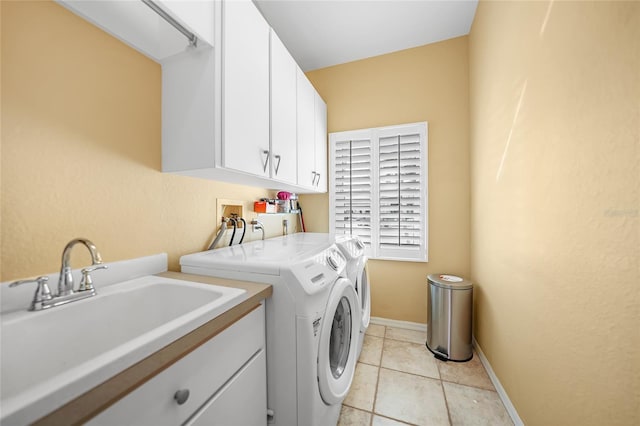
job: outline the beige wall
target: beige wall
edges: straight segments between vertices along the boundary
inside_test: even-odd
[[[429,122],[429,263],[381,261],[369,261],[372,290],[372,316],[423,323],[427,323],[426,294],[426,275],[443,272],[468,276],[470,271],[469,249],[470,221],[468,122],[469,118],[467,37],[462,37],[438,43],[310,72],[308,76],[328,106],[328,131],[332,132],[422,121]],[[328,232],[328,195],[301,196],[301,203],[305,212],[314,212],[305,215],[305,222],[309,231]]]
[[[248,201],[268,195],[265,190],[161,173],[161,71],[160,66],[53,2],[1,2],[2,34],[1,249],[0,282],[59,270],[62,249],[70,239],[80,236],[92,239],[107,262],[162,252],[169,252],[170,268],[177,271],[179,256],[204,249],[211,240],[216,225],[216,202],[218,198]],[[280,217],[264,219],[271,236],[281,233]],[[89,256],[78,249],[73,265],[78,268],[89,261]]]
[[[529,425],[640,425],[640,200],[639,196],[640,168],[639,135],[640,121],[640,2],[480,2],[470,36],[472,270],[477,292],[476,337],[524,422]]]

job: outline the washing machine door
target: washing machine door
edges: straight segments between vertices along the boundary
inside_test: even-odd
[[[371,303],[370,294],[370,288],[368,276],[367,259],[364,257],[358,265],[358,272],[356,280],[356,290],[360,302],[361,318],[361,330],[366,331],[370,322]]]
[[[325,403],[331,405],[341,403],[349,391],[353,379],[357,358],[357,349],[360,327],[360,311],[358,299],[353,283],[347,279],[341,278],[335,283],[329,298],[321,329],[318,358],[318,379],[320,394]]]

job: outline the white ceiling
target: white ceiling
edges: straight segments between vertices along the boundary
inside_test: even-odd
[[[414,47],[468,34],[475,14],[477,0],[253,0],[303,70],[307,71]]]

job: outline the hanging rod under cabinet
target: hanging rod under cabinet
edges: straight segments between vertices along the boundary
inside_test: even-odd
[[[197,36],[186,28],[172,17],[168,13],[152,0],[140,0],[145,4],[162,18],[183,34],[189,41],[189,47],[197,48],[198,39]]]

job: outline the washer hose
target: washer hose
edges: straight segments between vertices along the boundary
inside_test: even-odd
[[[245,237],[247,225],[245,219],[241,218],[239,218],[243,225],[243,230],[242,235],[238,244],[242,244],[244,237]]]
[[[233,228],[232,237],[231,235],[229,246],[231,246],[233,245],[233,241],[236,233],[237,227],[237,221],[234,217],[228,219],[233,223]]]
[[[224,234],[225,231],[227,227],[227,221],[228,220],[223,217],[221,226],[220,230],[211,244],[207,250],[213,250],[220,240]]]

